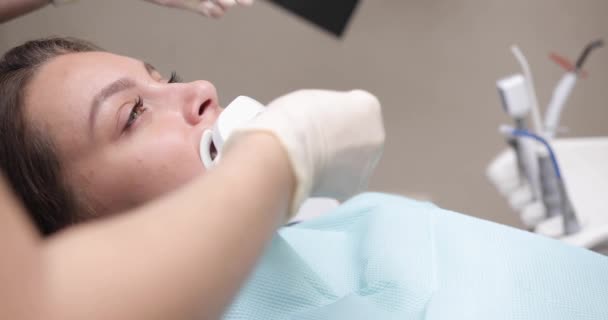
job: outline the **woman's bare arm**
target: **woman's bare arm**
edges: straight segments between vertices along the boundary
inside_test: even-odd
[[[273,232],[285,216],[294,187],[295,180],[286,155],[276,139],[271,135],[256,133],[243,137],[225,154],[221,164],[187,186],[163,198],[133,212],[100,222],[74,228],[44,242],[37,239],[26,224],[0,222],[3,246],[0,276],[4,279],[4,261],[20,255],[24,268],[12,271],[12,283],[15,288],[25,279],[31,279],[31,289],[21,293],[22,298],[9,300],[20,304],[23,309],[14,308],[26,312],[37,302],[37,309],[45,312],[32,317],[55,320],[84,319],[129,319],[191,319],[201,315],[206,319],[217,319],[233,298],[251,270]],[[21,319],[10,314],[0,312],[0,319]],[[14,256],[6,256],[7,248],[20,248],[18,253],[8,250]],[[0,211],[13,209],[2,203]],[[0,306],[8,300],[0,299]],[[0,291],[7,287],[4,283]]]

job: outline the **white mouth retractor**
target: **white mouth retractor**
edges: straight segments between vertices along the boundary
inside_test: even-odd
[[[210,168],[215,164],[216,158],[219,162],[219,154],[217,154],[217,150],[214,144],[212,139],[213,133],[210,129],[206,129],[203,134],[200,143],[200,156],[204,166],[207,168]],[[214,156],[212,152],[212,148],[216,150],[216,155]]]
[[[200,141],[199,150],[201,160],[206,168],[210,169],[221,160],[221,151],[224,143],[235,129],[243,125],[254,118],[260,113],[264,111],[265,106],[253,99],[245,96],[239,96],[228,105],[220,115],[212,128],[204,131]]]

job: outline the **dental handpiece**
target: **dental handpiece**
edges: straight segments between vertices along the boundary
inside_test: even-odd
[[[249,97],[243,96],[239,96],[228,105],[220,115],[211,129],[205,130],[201,138],[199,151],[201,160],[206,169],[210,169],[221,160],[222,150],[225,143],[234,130],[250,121],[266,109],[263,104]]]
[[[580,74],[582,71],[582,67],[591,52],[596,49],[604,46],[604,42],[600,39],[592,42],[587,45],[577,60],[573,69],[568,71],[561,79],[553,91],[552,96],[545,115],[545,136],[548,138],[553,138],[557,131],[560,121],[560,116],[571,93],[576,84]]]
[[[526,80],[522,74],[517,74],[499,80],[496,82],[503,108],[509,116],[514,119],[517,129],[522,130],[527,130],[525,119],[531,111],[531,100],[526,85]],[[540,181],[536,146],[534,142],[520,137],[512,136],[508,136],[509,144],[513,147],[516,154],[518,168],[520,172],[520,176],[526,179],[530,186],[532,200],[540,200],[542,197],[542,191]]]

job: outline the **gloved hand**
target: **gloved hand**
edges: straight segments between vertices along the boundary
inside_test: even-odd
[[[251,132],[265,131],[276,136],[285,149],[295,174],[297,183],[289,214],[294,214],[305,199],[311,196],[330,197],[341,201],[363,190],[382,153],[385,135],[379,102],[376,97],[367,92],[359,90],[344,92],[317,90],[301,90],[283,96],[270,103],[265,111],[246,125],[235,130],[226,143],[224,149],[229,148],[231,143],[242,135]]]
[[[249,6],[253,4],[254,0],[144,0],[156,4],[174,8],[189,10],[193,11],[208,17],[218,18],[224,15],[225,12],[231,7],[238,5],[244,5]]]

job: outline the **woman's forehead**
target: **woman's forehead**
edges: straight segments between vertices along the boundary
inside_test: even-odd
[[[104,77],[129,74],[127,73],[146,71],[141,69],[141,61],[128,57],[105,52],[83,52],[81,53],[72,53],[59,56],[51,60],[41,67],[38,72],[38,78],[44,82],[63,82],[71,80],[83,80],[89,82],[106,80]]]
[[[85,52],[83,53],[72,53],[59,56],[49,61],[38,69],[25,91],[24,112],[26,119],[35,126],[44,128],[44,131],[53,136],[60,147],[68,145],[78,147],[86,141],[80,141],[83,135],[78,133],[86,132],[91,104],[94,96],[108,84],[122,77],[136,77],[147,72],[140,61],[127,57],[104,52]]]
[[[26,104],[27,108],[36,108],[42,100],[47,107],[57,104],[64,108],[78,107],[83,108],[83,104],[90,103],[92,98],[105,86],[123,77],[136,77],[147,74],[141,61],[127,57],[104,52],[85,52],[66,54],[55,58],[43,65],[34,76],[26,90],[27,94]]]
[[[137,65],[142,63],[134,59],[105,52],[86,52],[82,53],[73,53],[62,55],[52,59],[39,68],[26,89],[26,113],[37,113],[44,110],[38,110],[38,107],[60,109],[51,111],[58,112],[62,110],[73,112],[72,107],[84,108],[84,104],[89,103],[95,94],[104,86],[118,78],[136,74],[143,71],[138,71]]]

